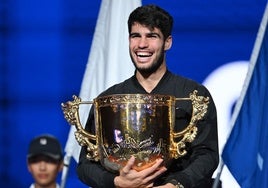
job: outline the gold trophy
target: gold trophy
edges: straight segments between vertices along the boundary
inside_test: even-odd
[[[193,141],[197,134],[198,129],[196,123],[203,118],[207,111],[209,101],[209,97],[197,96],[197,92],[195,89],[189,96],[189,98],[175,98],[174,96],[166,95],[136,94],[118,94],[100,97],[97,98],[92,101],[82,101],[78,96],[73,96],[73,100],[62,104],[62,108],[65,118],[69,124],[76,127],[75,137],[80,146],[87,146],[87,158],[90,160],[99,161],[107,170],[115,172],[120,170],[127,162],[130,157],[134,156],[136,160],[133,169],[139,171],[147,168],[153,165],[158,158],[164,159],[164,165],[168,167],[172,159],[176,159],[186,154],[185,144]],[[174,132],[175,120],[175,102],[185,100],[191,101],[192,107],[192,115],[189,123],[184,130],[178,132]],[[92,104],[94,108],[95,124],[95,134],[90,133],[85,130],[80,122],[79,111],[80,104]]]

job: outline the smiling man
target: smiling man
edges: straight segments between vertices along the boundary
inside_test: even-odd
[[[173,160],[169,168],[162,165],[163,159],[159,159],[150,167],[140,171],[136,171],[134,167],[135,161],[135,157],[130,157],[127,163],[118,173],[109,172],[98,162],[87,159],[87,147],[83,146],[81,150],[77,171],[80,180],[86,184],[95,188],[99,187],[138,188],[142,187],[183,188],[207,188],[212,187],[212,174],[217,167],[219,162],[216,108],[210,93],[204,86],[190,79],[174,74],[168,70],[166,60],[166,52],[172,47],[172,35],[173,19],[168,12],[157,6],[153,5],[147,5],[136,8],[130,15],[128,20],[129,42],[129,51],[131,58],[136,70],[133,76],[126,80],[109,88],[98,96],[98,97],[116,94],[157,94],[174,96],[177,98],[186,98],[196,89],[199,95],[210,98],[207,112],[204,118],[197,123],[198,131],[197,135],[194,141],[186,145],[187,155]],[[191,102],[182,102],[176,103],[175,120],[175,125],[174,130],[184,130],[189,123],[193,109]],[[89,132],[94,132],[95,127],[93,110],[91,109],[85,129]],[[163,126],[158,121],[156,126]],[[110,121],[108,117],[102,117],[103,119],[107,118],[106,121]]]
[[[59,188],[60,186],[56,183],[57,175],[62,171],[63,165],[63,155],[62,148],[60,143],[54,136],[50,135],[40,135],[32,140],[30,143],[27,158],[27,164],[29,172],[31,173],[34,180],[34,183],[29,188]]]

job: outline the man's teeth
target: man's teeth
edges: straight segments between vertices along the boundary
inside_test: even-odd
[[[151,56],[151,54],[145,53],[138,53],[136,54],[140,57],[147,57]]]

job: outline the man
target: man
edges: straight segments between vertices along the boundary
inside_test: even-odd
[[[31,173],[34,180],[34,183],[29,188],[57,188],[61,187],[56,182],[58,173],[62,171],[63,165],[63,151],[60,143],[54,136],[50,135],[40,135],[31,141],[29,146],[27,158],[27,164],[29,172]]]
[[[119,173],[112,173],[108,171],[97,162],[91,161],[86,158],[87,151],[86,147],[82,147],[80,158],[77,169],[78,175],[81,181],[90,186],[94,187],[118,187],[122,188],[141,187],[192,188],[211,187],[211,177],[219,162],[217,126],[217,120],[216,109],[212,98],[209,92],[204,86],[199,84],[194,81],[172,73],[167,69],[166,58],[166,52],[171,48],[172,42],[172,37],[171,33],[173,24],[173,19],[166,11],[155,5],[140,6],[131,13],[128,20],[129,40],[129,50],[132,61],[136,69],[134,75],[130,78],[121,83],[114,85],[99,95],[102,96],[117,94],[133,94],[137,93],[144,94],[156,94],[171,95],[179,98],[188,97],[194,90],[198,90],[198,94],[210,98],[207,115],[197,124],[198,130],[197,136],[193,142],[187,146],[187,155],[174,160],[172,164],[167,168],[162,166],[162,159],[158,160],[153,166],[141,171],[137,171],[132,168],[135,158],[131,157],[126,165],[121,169]],[[176,115],[175,130],[182,129],[189,123],[189,117],[191,117],[191,103],[182,103],[176,110]],[[90,132],[94,132],[94,115],[91,109],[86,126],[86,130]]]

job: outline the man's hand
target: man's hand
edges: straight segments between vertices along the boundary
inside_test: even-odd
[[[152,188],[176,188],[176,186],[170,183],[167,183],[167,184],[155,187]]]
[[[155,164],[150,167],[138,172],[138,171],[132,169],[133,166],[135,161],[135,157],[133,155],[128,161],[125,167],[123,167],[120,171],[120,175],[116,177],[115,176],[114,182],[115,186],[119,188],[136,188],[153,187],[153,183],[154,179],[160,175],[167,170],[166,167],[162,166],[161,165],[163,161],[163,159],[157,159]]]

